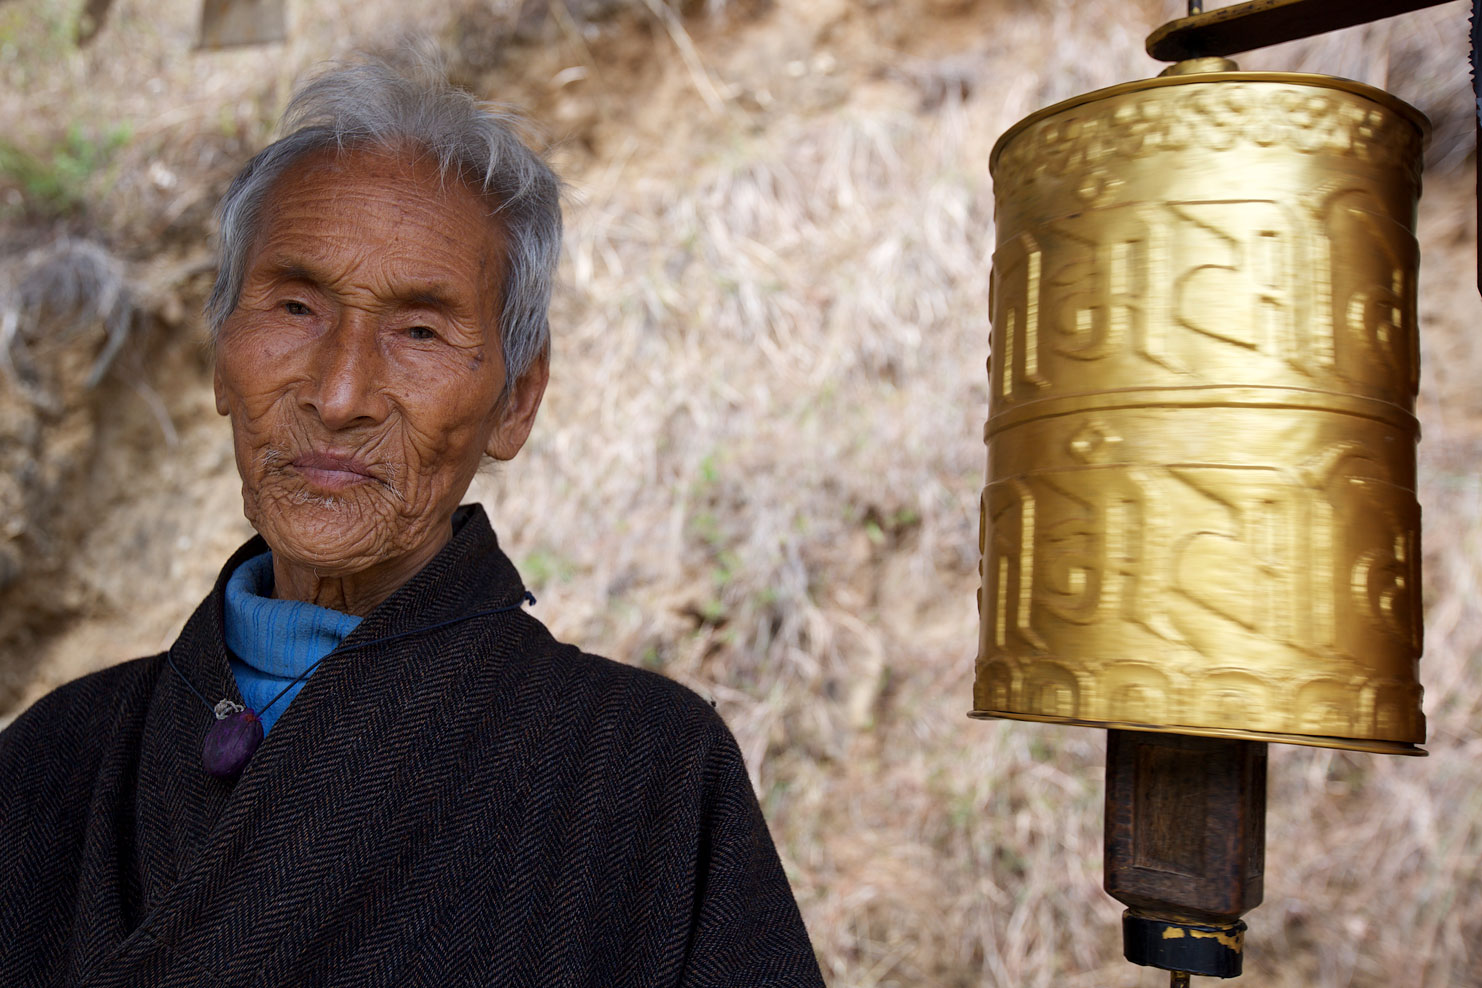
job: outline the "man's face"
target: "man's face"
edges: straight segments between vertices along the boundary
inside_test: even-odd
[[[523,380],[505,409],[499,402],[506,374],[497,327],[505,248],[484,201],[456,177],[441,178],[435,164],[418,157],[360,150],[308,156],[283,175],[269,193],[258,239],[250,248],[241,296],[218,336],[215,381],[217,411],[230,417],[246,515],[283,563],[311,568],[318,576],[345,576],[411,559],[419,569],[451,536],[450,518],[485,453],[505,460],[514,456],[528,434],[544,383],[543,364],[532,404]]]

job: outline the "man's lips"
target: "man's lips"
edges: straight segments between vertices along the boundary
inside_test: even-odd
[[[367,464],[353,457],[328,453],[306,453],[294,458],[289,463],[304,479],[319,487],[332,490],[341,490],[361,483],[379,481]]]

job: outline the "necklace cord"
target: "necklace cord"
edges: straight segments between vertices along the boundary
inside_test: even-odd
[[[411,629],[368,641],[354,644],[344,648],[337,647],[315,661],[285,687],[257,713],[259,716],[277,703],[286,693],[312,673],[320,663],[333,654],[344,654],[364,648],[420,634],[427,633],[474,619],[520,609],[527,603],[533,605],[537,602],[534,594],[526,589],[519,601],[511,605],[476,612],[418,628]],[[173,661],[173,646],[166,654],[167,662],[175,673],[207,709],[215,713],[215,708],[183,673]]]
[[[200,693],[174,662],[173,657],[173,648],[166,653],[167,662],[177,675],[197,698],[214,714],[215,707]]]

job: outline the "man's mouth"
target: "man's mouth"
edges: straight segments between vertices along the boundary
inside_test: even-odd
[[[374,475],[367,464],[351,455],[342,455],[334,453],[311,452],[298,455],[290,461],[290,465],[308,482],[315,487],[329,491],[340,491],[366,482],[379,482],[379,478]]]

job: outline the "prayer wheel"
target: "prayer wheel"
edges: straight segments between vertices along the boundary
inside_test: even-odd
[[[996,200],[987,482],[981,497],[980,635],[972,715],[1108,728],[1107,890],[1128,905],[1123,942],[1130,960],[1221,977],[1239,974],[1243,913],[1260,901],[1267,741],[1422,755],[1420,512],[1416,498],[1417,244],[1414,232],[1426,118],[1396,97],[1359,83],[1319,75],[1241,71],[1224,58],[1192,58],[1153,78],[1088,93],[1032,114],[1003,134],[990,157]]]
[[[1169,75],[1094,92],[1040,111],[1008,130],[992,153],[998,233],[992,280],[991,406],[987,425],[988,481],[982,495],[981,633],[974,695],[976,715],[1400,752],[1425,740],[1417,668],[1421,645],[1415,398],[1418,378],[1415,216],[1425,118],[1395,97],[1357,83],[1307,74],[1219,71]]]

